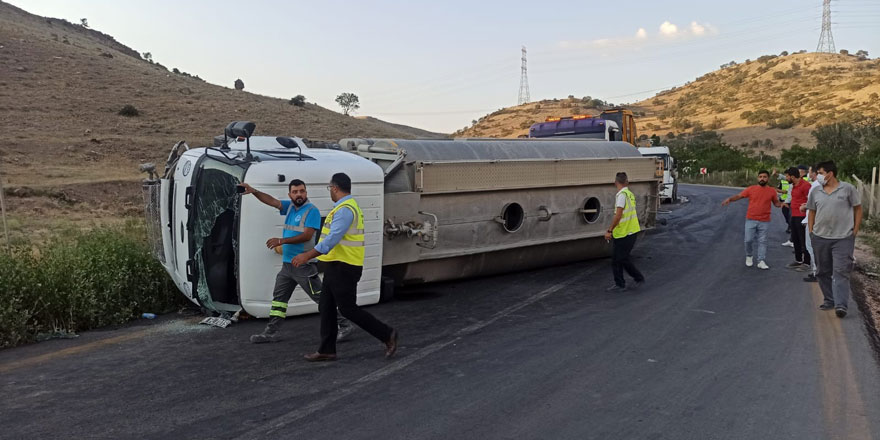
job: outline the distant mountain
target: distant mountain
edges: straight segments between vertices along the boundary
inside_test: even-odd
[[[819,125],[838,121],[880,116],[880,60],[867,58],[866,54],[853,55],[843,54],[801,53],[789,55],[785,53],[780,56],[763,56],[755,60],[729,65],[700,77],[686,85],[662,92],[650,99],[623,106],[636,112],[639,134],[649,136],[656,134],[662,138],[671,132],[675,135],[703,130],[713,130],[723,133],[728,142],[736,145],[757,140],[771,139],[775,150],[796,143],[811,144],[810,131]],[[527,135],[529,126],[552,116],[567,116],[575,114],[600,114],[602,100],[572,97],[564,99],[546,100],[503,109],[481,118],[476,124],[452,135],[464,137],[515,137]]]

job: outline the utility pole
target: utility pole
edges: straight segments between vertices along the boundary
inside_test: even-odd
[[[831,0],[823,0],[823,8],[822,27],[819,42],[816,50],[817,52],[832,53],[836,53],[836,51],[831,28]]]
[[[519,87],[518,106],[529,102],[530,98],[527,74],[527,51],[525,46],[522,46],[522,53],[521,76],[520,89]]]

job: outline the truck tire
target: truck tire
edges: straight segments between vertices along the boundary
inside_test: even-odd
[[[391,301],[394,299],[394,291],[395,287],[394,278],[382,276],[380,280],[380,295],[379,302],[383,303]]]
[[[676,203],[678,200],[678,182],[674,181],[672,194],[672,198],[670,202],[671,203]]]

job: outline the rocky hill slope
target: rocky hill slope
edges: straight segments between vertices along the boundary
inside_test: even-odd
[[[375,119],[349,117],[313,104],[291,105],[288,99],[273,98],[207,83],[196,76],[143,59],[139,53],[105,34],[67,21],[34,15],[0,1],[0,133],[0,174],[7,191],[15,223],[26,223],[35,215],[65,213],[65,216],[86,218],[140,213],[138,163],[161,161],[175,142],[184,138],[192,146],[206,145],[232,120],[250,120],[257,123],[257,134],[285,134],[325,140],[337,140],[344,137],[380,137],[411,138],[443,135]],[[124,106],[136,108],[138,116],[119,115]]]
[[[647,136],[688,133],[704,130],[715,130],[724,134],[727,141],[736,145],[757,140],[771,139],[776,150],[794,143],[809,144],[811,130],[816,126],[830,122],[880,116],[880,60],[861,56],[838,54],[800,53],[762,57],[739,64],[728,65],[717,71],[706,74],[683,86],[659,93],[652,98],[624,106],[636,112],[639,133]],[[578,98],[571,96],[564,99],[546,100],[503,109],[481,118],[475,125],[454,135],[472,137],[517,137],[527,134],[529,126],[550,116],[566,116],[574,114],[599,114],[602,108],[602,101],[590,97]]]

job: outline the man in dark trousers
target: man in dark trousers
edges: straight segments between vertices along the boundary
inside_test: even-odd
[[[850,277],[854,262],[853,257],[855,238],[858,234],[863,213],[858,190],[853,185],[837,180],[837,167],[833,161],[818,163],[816,179],[821,186],[810,193],[807,204],[809,214],[808,223],[813,248],[817,261],[817,277],[824,301],[819,307],[822,311],[834,309],[839,318],[846,317],[850,292]]]
[[[795,256],[795,261],[787,265],[787,267],[799,271],[808,271],[811,267],[811,256],[806,250],[806,227],[803,221],[807,215],[804,209],[806,205],[810,187],[809,183],[803,179],[798,168],[792,167],[786,172],[788,180],[791,184],[791,197],[790,201],[791,217],[790,221],[791,233],[791,240],[794,244]]]
[[[634,288],[637,288],[643,284],[645,279],[632,262],[630,258],[630,254],[636,242],[637,234],[640,230],[636,209],[635,196],[628,188],[628,178],[625,172],[618,172],[615,178],[615,185],[618,190],[615,202],[615,215],[612,223],[606,232],[605,237],[606,241],[613,240],[612,268],[614,279],[614,285],[605,290],[609,292],[621,292],[627,290],[623,274],[625,270],[635,281]]]
[[[365,253],[364,216],[356,201],[351,195],[351,179],[345,173],[337,173],[332,176],[328,189],[335,206],[327,216],[321,234],[320,240],[314,248],[294,257],[291,264],[296,267],[303,265],[313,258],[325,263],[323,291],[320,296],[321,342],[317,352],[304,355],[306,360],[312,362],[336,360],[336,346],[337,334],[336,315],[337,307],[341,314],[385,344],[385,357],[390,358],[396,353],[398,345],[398,332],[377,319],[369,313],[359,308],[356,303],[357,285],[362,275]]]
[[[291,263],[293,257],[313,247],[314,232],[320,227],[320,211],[309,202],[306,185],[301,179],[293,179],[289,184],[289,200],[279,200],[268,194],[255,189],[246,183],[239,184],[244,190],[243,194],[252,194],[261,202],[278,210],[285,219],[282,236],[268,239],[266,244],[269,249],[282,249],[282,267],[277,275],[270,312],[270,319],[263,333],[250,336],[251,343],[276,342],[280,340],[279,330],[285,318],[289,300],[295,288],[298,284],[312,300],[318,303],[322,285],[315,262],[294,267]],[[352,331],[351,324],[341,317],[338,323],[340,335],[347,335]]]

